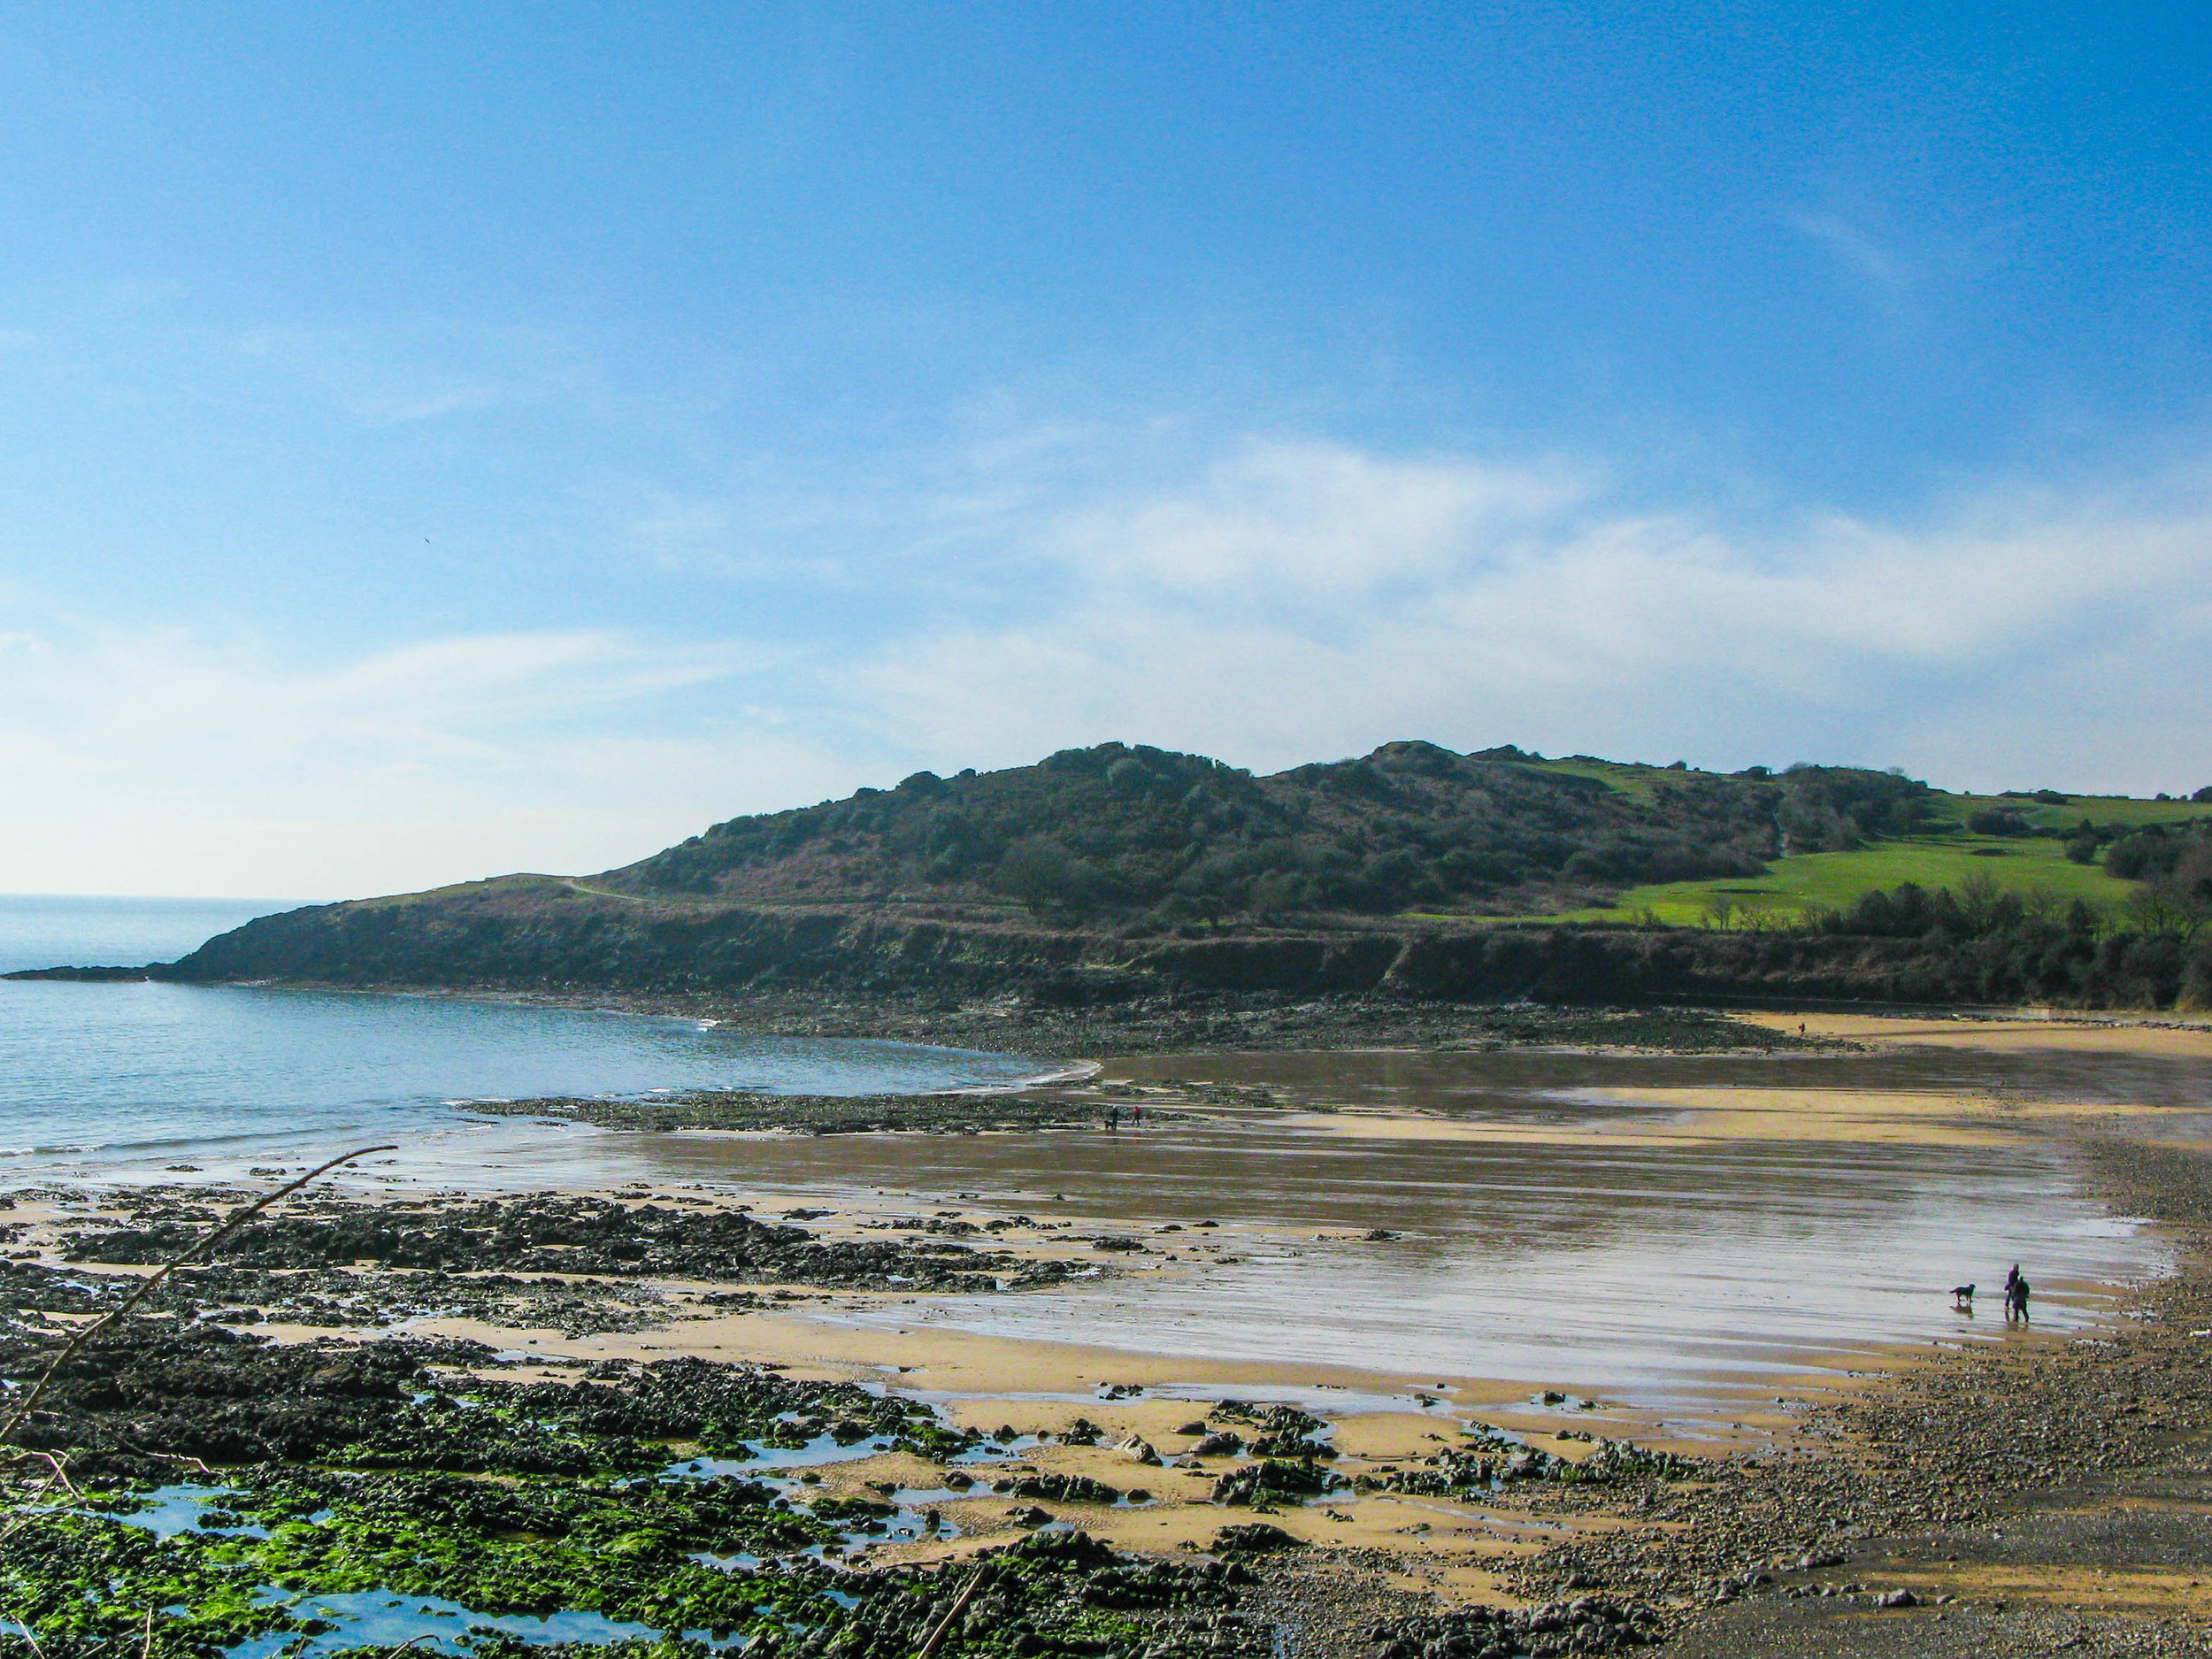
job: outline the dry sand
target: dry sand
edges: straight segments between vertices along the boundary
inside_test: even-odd
[[[1993,1052],[2055,1052],[2152,1056],[2193,1060],[2212,1060],[2212,1025],[2177,1017],[2060,1016],[2035,1018],[1890,1017],[1856,1014],[1746,1012],[1738,1017],[1774,1030],[1840,1039],[1882,1048],[1918,1047],[1983,1049]]]

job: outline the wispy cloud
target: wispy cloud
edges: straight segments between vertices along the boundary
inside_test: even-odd
[[[915,769],[1018,764],[1064,745],[1118,738],[1187,748],[1266,769],[1409,736],[1729,766],[1814,758],[1902,764],[1948,784],[2144,791],[2211,782],[2212,477],[2193,468],[2074,488],[1995,484],[1908,521],[1824,515],[1748,529],[1708,510],[1624,503],[1596,466],[1433,451],[1405,456],[1306,436],[1231,439],[1173,469],[1151,452],[1136,466],[1110,434],[1086,465],[1057,447],[987,446],[852,495],[843,530],[799,518],[807,547],[840,552],[815,613],[698,608],[657,631],[576,629],[450,634],[303,667],[256,638],[112,626],[66,615],[19,588],[0,592],[0,758],[21,805],[0,823],[0,852],[21,887],[332,895],[402,888],[525,866],[583,872],[632,859],[732,813],[802,803]],[[671,530],[722,533],[722,511],[670,499]],[[980,577],[928,567],[928,547],[963,549]]]
[[[1814,755],[1914,764],[1955,781],[1995,784],[2064,774],[2078,787],[2144,787],[2212,770],[2195,737],[2212,697],[2194,666],[2212,641],[2212,497],[2192,473],[2129,489],[1992,489],[1907,525],[1818,517],[1754,536],[1694,511],[1625,511],[1569,473],[1440,457],[1394,458],[1341,445],[1248,442],[1171,493],[1108,506],[1089,503],[1034,529],[1036,557],[1066,581],[1058,606],[1001,626],[949,626],[888,642],[854,673],[915,748],[946,755],[980,740],[1006,759],[1064,741],[1135,735],[1272,765],[1415,734],[1463,746],[1494,742],[1740,764]],[[1955,718],[1968,706],[2007,712],[1981,736]]]
[[[1863,227],[1834,214],[1798,212],[1786,216],[1786,223],[1801,235],[1824,250],[1873,288],[1885,303],[1893,305],[1905,298],[1912,284],[1913,273],[1904,262]]]
[[[13,780],[14,805],[0,824],[0,852],[17,887],[36,890],[266,894],[326,896],[411,887],[520,867],[587,871],[625,861],[692,831],[750,797],[758,780],[826,792],[857,780],[824,752],[742,709],[671,726],[663,716],[672,694],[712,690],[782,664],[778,651],[744,645],[669,646],[610,633],[520,634],[429,641],[320,669],[286,665],[256,641],[212,641],[181,631],[115,631],[50,612],[11,633],[29,645],[0,655],[0,762]]]
[[[232,342],[238,359],[293,380],[353,422],[370,427],[400,427],[552,400],[588,401],[591,377],[562,342],[540,334],[482,329],[359,331],[273,324],[248,330]]]

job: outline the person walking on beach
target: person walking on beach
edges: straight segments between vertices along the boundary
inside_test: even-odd
[[[2024,1325],[2030,1323],[2029,1307],[2031,1286],[2024,1276],[2016,1276],[2011,1287],[2012,1307],[2018,1321]]]
[[[2019,1264],[2016,1263],[2010,1268],[2004,1281],[2003,1294],[2003,1314],[2008,1324],[2013,1320],[2019,1305],[2018,1290],[2023,1281]]]
[[[1110,1104],[1107,1107],[1105,1125],[1110,1133],[1118,1132],[1120,1111],[1119,1106]]]

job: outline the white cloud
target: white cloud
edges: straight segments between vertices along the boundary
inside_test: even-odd
[[[1567,476],[1432,457],[1402,461],[1334,445],[1249,444],[1179,491],[1109,507],[1089,503],[1034,530],[1039,560],[1067,579],[1060,604],[1003,627],[953,625],[895,642],[860,672],[876,703],[919,749],[955,753],[964,741],[1008,760],[1066,742],[1121,736],[1219,751],[1262,766],[1356,750],[1398,735],[1739,764],[1805,757],[1901,762],[1957,784],[2000,785],[2055,775],[2038,733],[2095,728],[2070,748],[2073,787],[2154,787],[2212,767],[2201,740],[2205,652],[2212,644],[2212,502],[2193,477],[2125,492],[1995,489],[1909,526],[1828,518],[1753,539],[1687,512],[1625,513]],[[1997,712],[1978,730],[1953,718],[1967,706]]]
[[[1126,506],[1098,507],[1071,514],[1057,526],[1052,541],[1060,557],[1092,580],[1144,585],[1272,605],[1284,600],[1334,602],[1395,585],[1435,583],[1475,557],[1498,557],[1583,493],[1571,480],[1529,471],[1445,460],[1386,460],[1336,444],[1253,441],[1209,467],[1201,488]]]
[[[1992,488],[1909,524],[1828,516],[1753,534],[1699,511],[1624,507],[1591,470],[1255,438],[1167,477],[1110,453],[1087,474],[1054,446],[1007,445],[850,500],[846,539],[809,516],[805,535],[838,554],[828,595],[873,588],[867,606],[822,604],[753,622],[775,642],[739,639],[696,608],[660,638],[595,628],[432,637],[312,668],[285,663],[265,642],[88,624],[20,590],[0,590],[0,760],[17,805],[0,820],[1,885],[23,890],[331,896],[415,887],[523,867],[578,872],[628,861],[733,813],[802,804],[915,769],[1021,764],[1058,747],[1117,738],[1194,749],[1263,769],[1354,752],[1399,736],[1731,766],[1807,758],[1905,765],[1945,785],[2145,792],[2211,783],[2212,495],[2201,473],[2168,473],[2124,488]],[[972,549],[972,570],[954,580],[915,549]],[[718,512],[671,498],[670,523],[718,528]]]
[[[1911,273],[1904,263],[1858,226],[1832,214],[1799,212],[1787,216],[1786,222],[1792,229],[1826,250],[1848,269],[1875,288],[1886,302],[1893,303],[1902,298],[1911,286]]]
[[[11,890],[322,897],[411,888],[519,868],[588,871],[640,856],[744,805],[779,806],[792,787],[829,794],[858,781],[852,772],[765,719],[738,717],[658,732],[664,699],[774,666],[778,655],[739,648],[670,649],[603,632],[453,638],[383,652],[322,670],[285,667],[253,641],[216,645],[180,632],[119,634],[48,615],[26,630],[46,649],[0,654],[0,765],[12,780],[12,808],[0,821],[0,859]]]

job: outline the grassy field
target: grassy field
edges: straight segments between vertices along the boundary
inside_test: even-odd
[[[2071,796],[2066,805],[2047,805],[2016,798],[1939,795],[1938,807],[1956,821],[1962,822],[1969,814],[1986,807],[2012,807],[2021,809],[2030,822],[2041,826],[2070,829],[2085,818],[2095,824],[2139,827],[2152,824],[2177,824],[2212,814],[2212,804],[2198,804],[2184,800],[2160,801],[2124,797]]]
[[[1955,831],[1942,835],[1878,843],[1852,852],[1801,855],[1776,860],[1764,876],[1670,883],[1632,889],[1613,907],[1530,919],[1633,920],[1650,916],[1674,925],[1708,922],[1720,903],[1740,918],[1750,912],[1787,921],[1812,907],[1842,908],[1865,891],[1913,882],[1924,887],[1957,887],[1978,875],[2008,891],[2045,895],[2062,904],[2078,898],[2104,909],[2125,901],[2134,887],[2107,875],[2099,866],[2070,864],[2056,840],[1981,838]],[[2021,798],[1938,792],[1932,802],[1938,822],[1962,826],[1972,814],[1988,808],[2011,808],[2039,827],[2068,829],[2083,821],[2136,827],[2212,817],[2212,803],[2085,795],[2070,796],[2063,805]],[[1577,757],[1539,763],[1547,770],[1596,778],[1623,795],[1647,800],[1658,782],[1694,778],[1699,773]]]
[[[1852,852],[1808,854],[1776,860],[1764,876],[1671,883],[1632,889],[1613,908],[1572,912],[1571,919],[1634,920],[1649,913],[1671,925],[1704,922],[1716,903],[1725,903],[1736,913],[1761,913],[1780,920],[1793,919],[1811,906],[1840,908],[1865,891],[1914,882],[1924,887],[1958,887],[1974,876],[1993,880],[2003,891],[2046,895],[2062,903],[2078,898],[2103,908],[2127,898],[2133,885],[2110,877],[2099,867],[2069,863],[2059,842],[2043,839],[2004,840],[1962,836],[1883,841]]]
[[[1655,783],[1663,780],[1682,781],[1693,777],[1715,775],[1676,771],[1668,768],[1578,757],[1537,763],[1541,770],[1596,779],[1616,792],[1640,801],[1650,801]]]

